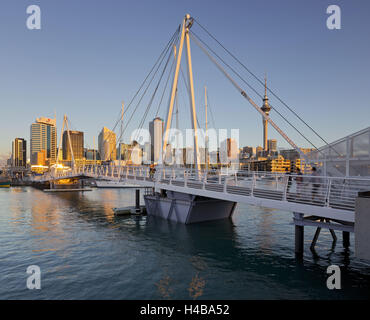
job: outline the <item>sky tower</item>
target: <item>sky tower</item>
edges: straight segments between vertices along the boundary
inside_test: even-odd
[[[262,116],[263,128],[263,147],[264,151],[267,151],[268,149],[267,138],[268,140],[268,121],[263,117]],[[263,100],[263,104],[261,108],[262,111],[268,116],[271,109],[271,107],[269,106],[267,94],[267,85],[266,74],[265,77],[265,94]]]

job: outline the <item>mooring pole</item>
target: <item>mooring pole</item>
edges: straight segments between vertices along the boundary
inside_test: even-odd
[[[140,211],[140,189],[136,189],[136,197],[135,195],[136,204],[135,208],[137,212]]]
[[[343,240],[343,246],[345,247],[349,247],[350,245],[350,232],[345,231],[344,230],[342,234]]]
[[[303,256],[304,246],[304,226],[298,225],[297,224],[298,221],[302,221],[303,219],[303,214],[298,213],[294,213],[295,229],[295,252],[296,256],[300,257]]]
[[[301,256],[303,255],[304,233],[304,227],[302,226],[297,226],[296,224],[295,229],[295,251],[296,255]]]

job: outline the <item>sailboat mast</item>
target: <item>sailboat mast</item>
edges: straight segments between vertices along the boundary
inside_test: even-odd
[[[124,102],[122,101],[121,118],[120,131],[119,148],[119,161],[120,171],[121,173],[121,169],[122,153],[122,149],[121,151],[122,146],[122,142],[123,128],[123,122],[124,106]]]
[[[205,85],[205,126],[206,130],[205,143],[205,154],[206,168],[208,171],[208,128],[207,111],[207,88]]]

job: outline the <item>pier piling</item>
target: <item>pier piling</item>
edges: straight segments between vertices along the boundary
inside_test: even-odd
[[[348,247],[350,246],[350,233],[346,231],[343,231],[342,235],[343,241],[343,247],[347,248]]]
[[[136,212],[139,212],[140,210],[140,189],[136,189],[135,199],[136,201],[136,207],[135,205]]]
[[[301,256],[303,255],[304,245],[304,228],[305,227],[296,225],[295,228],[295,252],[297,256]]]

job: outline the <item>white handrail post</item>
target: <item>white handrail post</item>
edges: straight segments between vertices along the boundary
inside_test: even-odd
[[[276,189],[278,192],[278,178],[277,173],[275,173],[275,177]]]
[[[256,180],[256,176],[254,171],[253,173],[252,180],[251,192],[251,196],[254,196],[254,189]]]
[[[287,194],[289,183],[289,176],[287,176],[285,177],[284,188],[283,197],[283,201],[286,201],[287,199]]]
[[[328,178],[328,182],[326,196],[326,204],[325,202],[326,207],[329,207],[330,201],[330,193],[331,189],[332,179]]]

